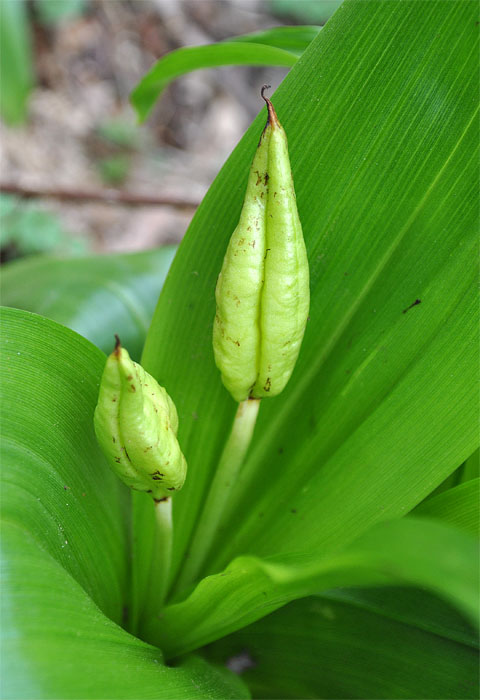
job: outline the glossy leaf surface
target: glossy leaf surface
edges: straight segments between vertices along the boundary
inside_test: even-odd
[[[392,619],[381,609],[373,610],[366,602],[354,597],[344,600],[323,596],[316,596],[296,602],[212,646],[208,651],[209,656],[232,667],[247,666],[242,676],[248,683],[255,698],[468,698],[477,698],[478,678],[477,651],[468,640],[468,629],[456,613],[443,603],[416,590],[376,589],[377,600],[395,594],[401,614],[407,615],[410,607],[428,606],[436,621],[444,619],[451,625],[462,628],[467,639],[460,641],[449,636],[449,629],[430,631],[400,618]]]
[[[48,257],[29,258],[11,263],[5,267],[1,278],[0,291],[3,305],[32,311],[57,321],[71,328],[91,341],[109,355],[113,347],[115,333],[120,335],[123,344],[134,358],[139,359],[152,314],[176,248],[172,245],[157,249],[133,254],[119,254],[68,259],[64,260]]]
[[[178,668],[165,668],[160,650],[143,643],[120,628],[128,593],[127,491],[106,465],[93,434],[93,415],[104,358],[103,353],[77,334],[51,321],[26,312],[5,308],[2,313],[1,358],[2,394],[2,639],[2,698],[31,698],[202,698],[249,697],[239,680],[225,671],[216,669],[198,659],[187,660]]]

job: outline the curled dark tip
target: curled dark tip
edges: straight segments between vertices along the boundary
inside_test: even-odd
[[[115,341],[114,353],[118,355],[120,351],[121,347],[121,342],[119,336],[116,334],[114,335],[116,343]]]
[[[261,89],[261,97],[267,102],[267,106],[269,101],[268,98],[266,98],[264,94],[265,90],[270,89],[271,87],[271,85],[264,84]]]
[[[267,105],[268,113],[267,126],[270,122],[271,125],[279,125],[278,119],[274,108],[269,98],[265,96],[264,91],[272,87],[266,84],[261,87],[261,96],[265,101]]]

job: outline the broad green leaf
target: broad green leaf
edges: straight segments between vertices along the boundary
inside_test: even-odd
[[[46,257],[31,258],[11,263],[3,269],[0,289],[2,304],[35,312],[64,324],[81,334],[107,353],[111,352],[114,342],[114,333],[119,334],[123,343],[135,361],[139,358],[152,314],[176,248],[171,245],[154,250],[131,254],[117,254],[70,259],[66,260]]]
[[[323,558],[298,554],[272,556],[263,560],[249,556],[238,557],[221,573],[204,578],[185,600],[167,606],[157,619],[153,618],[142,628],[142,637],[162,647],[168,656],[177,656],[228,634],[264,616],[292,600],[330,589],[355,585],[406,584],[429,589],[453,603],[475,623],[478,619],[478,550],[475,538],[455,528],[437,521],[410,517],[376,525],[343,551]]]
[[[376,522],[407,514],[477,448],[476,343],[478,306],[474,293],[476,236],[477,76],[475,13],[473,4],[458,2],[369,2],[352,0],[342,5],[286,78],[272,99],[288,136],[293,174],[311,268],[311,317],[295,372],[282,396],[263,402],[252,446],[236,490],[236,501],[229,507],[230,521],[219,534],[207,572],[218,572],[241,553],[263,557],[301,551],[323,557],[348,543]],[[230,235],[237,224],[250,163],[266,117],[263,110],[230,157],[196,213],[163,289],[144,350],[143,364],[173,395],[180,417],[179,438],[189,464],[189,477],[175,501],[175,570],[180,568],[236,408],[222,385],[213,361],[211,337],[215,309],[214,288]]]
[[[400,619],[388,619],[381,610],[373,611],[356,599],[337,600],[324,596],[316,596],[293,603],[207,649],[208,656],[233,668],[244,663],[247,667],[242,675],[256,698],[456,698],[476,698],[478,686],[478,654],[470,645],[449,638],[447,629],[445,635],[423,630]],[[429,603],[437,618],[442,616],[462,626],[461,619],[446,605],[413,589],[377,589],[378,598],[390,592],[402,600],[408,592],[412,604]]]
[[[462,483],[427,500],[418,505],[414,511],[414,515],[440,519],[465,530],[479,537],[479,509],[480,479],[475,478]]]
[[[38,546],[61,565],[80,584],[102,611],[116,622],[121,620],[127,585],[126,555],[127,549],[126,511],[128,491],[110,471],[97,445],[93,430],[93,413],[98,393],[98,386],[105,360],[102,352],[72,331],[34,314],[13,309],[2,309],[1,355],[2,399],[0,408],[2,429],[2,517],[9,523],[25,532]]]
[[[141,120],[146,118],[166,86],[173,80],[184,74],[197,69],[231,65],[270,65],[292,67],[298,60],[296,52],[267,44],[230,40],[221,43],[195,47],[180,48],[169,53],[157,61],[132,92],[131,97],[132,104]]]
[[[33,76],[31,50],[31,39],[27,13],[27,6],[25,0],[1,0],[0,5],[0,112],[3,119],[10,124],[15,125],[23,123],[27,116],[27,100],[33,85]]]
[[[121,629],[117,624],[123,619],[128,590],[127,490],[111,472],[97,446],[93,430],[93,414],[105,358],[102,352],[77,334],[49,320],[24,311],[3,308],[1,342],[2,410],[2,549],[3,553],[2,616],[2,697],[27,699],[32,698],[205,698],[248,697],[237,679],[194,658],[177,668],[166,668],[159,649],[150,647]]]
[[[11,700],[29,700],[33,698],[44,698],[116,700],[120,698],[135,700],[166,698],[164,699],[245,698],[250,697],[241,681],[227,672],[192,656],[174,668],[165,667],[161,651],[132,636],[105,616],[61,564],[42,547],[41,543],[19,524],[5,521],[2,525],[3,576],[2,593],[2,697]],[[85,558],[91,553],[86,549]]]

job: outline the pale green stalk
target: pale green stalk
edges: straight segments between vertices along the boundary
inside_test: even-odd
[[[159,608],[163,605],[166,595],[171,566],[173,533],[172,510],[172,498],[170,497],[155,503],[156,529],[156,543],[155,552],[157,568],[159,574],[156,583],[158,587],[156,591],[156,596],[159,602]]]
[[[154,503],[155,520],[155,529],[150,570],[143,612],[144,619],[158,614],[165,602],[171,566],[173,533],[172,510],[172,498],[170,497]]]
[[[176,585],[176,590],[181,590],[197,579],[210,552],[230,499],[252,438],[260,404],[260,399],[248,399],[239,403],[230,434],[223,451],[199,521],[190,545],[189,554],[182,569]]]

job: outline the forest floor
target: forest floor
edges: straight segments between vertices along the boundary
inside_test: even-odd
[[[262,106],[258,90],[266,81],[276,88],[288,69],[232,67],[194,72],[177,80],[167,88],[147,122],[139,126],[128,98],[132,89],[156,60],[177,47],[211,43],[236,35],[300,21],[295,18],[273,14],[271,3],[260,0],[98,0],[83,3],[80,14],[52,23],[41,22],[30,6],[33,60],[36,84],[30,98],[28,122],[22,127],[0,127],[0,161],[1,181],[15,188],[59,193],[93,191],[101,198],[113,188],[131,196],[159,197],[186,204],[130,206],[112,202],[62,201],[61,196],[16,200],[16,205],[48,211],[75,242],[79,251],[129,251],[149,249],[165,243],[180,241],[196,208],[227,157]],[[37,240],[41,251],[42,227],[38,225]]]

